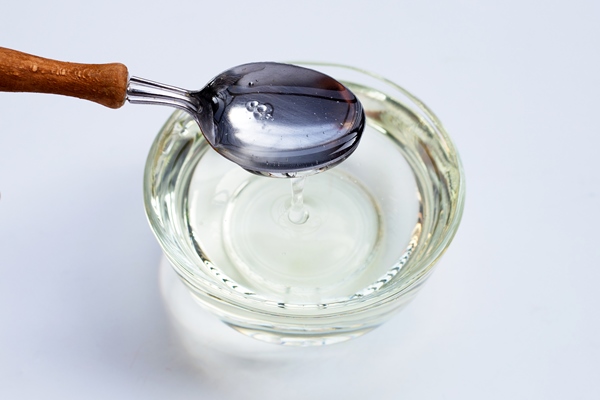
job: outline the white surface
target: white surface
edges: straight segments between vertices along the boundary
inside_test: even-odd
[[[599,234],[600,164],[597,154],[600,138],[597,121],[600,60],[600,10],[597,1],[484,3],[472,1],[403,2],[309,1],[291,2],[140,2],[137,6],[115,2],[12,1],[0,13],[0,45],[54,58],[82,62],[123,61],[135,75],[197,89],[221,70],[247,61],[303,59],[349,63],[384,75],[415,93],[438,114],[459,148],[467,174],[467,205],[460,231],[435,273],[414,302],[391,322],[359,340],[288,362],[213,357],[208,350],[189,351],[173,331],[158,285],[160,251],[146,223],[140,188],[145,157],[155,133],[170,113],[168,109],[128,105],[116,112],[88,102],[54,96],[0,93],[0,399],[165,399],[302,398],[459,399],[596,399],[600,397]]]

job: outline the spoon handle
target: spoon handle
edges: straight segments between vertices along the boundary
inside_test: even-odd
[[[125,103],[128,81],[128,74],[127,67],[121,63],[101,64],[83,64],[64,62],[43,58],[9,49],[0,47],[0,91],[11,92],[32,92],[64,95],[89,100],[111,108],[119,108]]]

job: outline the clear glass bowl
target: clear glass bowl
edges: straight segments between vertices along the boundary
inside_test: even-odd
[[[290,184],[288,180],[254,176],[216,154],[207,143],[193,119],[179,111],[174,113],[160,131],[150,151],[144,176],[144,201],[150,224],[169,261],[199,304],[242,333],[267,342],[291,345],[317,345],[340,342],[364,334],[387,320],[413,297],[451,241],[459,225],[464,205],[464,175],[457,152],[437,118],[424,104],[399,86],[379,76],[353,68],[337,65],[297,63],[323,72],[344,83],[359,97],[365,109],[367,124],[361,143],[353,155],[337,167],[307,179],[305,197],[311,216],[305,226],[296,229],[285,218]]]

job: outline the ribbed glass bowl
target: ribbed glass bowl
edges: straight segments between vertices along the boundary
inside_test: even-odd
[[[306,199],[310,205],[312,184],[316,203],[334,199],[343,204],[348,195],[351,203],[354,188],[364,194],[368,210],[362,214],[351,211],[344,213],[349,229],[326,237],[327,248],[311,258],[311,241],[302,242],[307,251],[297,253],[303,262],[279,267],[280,257],[266,262],[270,253],[288,245],[286,235],[273,231],[273,238],[253,234],[253,227],[274,222],[258,208],[243,208],[244,201],[251,205],[258,198],[274,210],[278,195],[269,196],[290,185],[287,180],[254,176],[216,154],[210,147],[191,117],[179,111],[173,113],[160,131],[150,151],[144,175],[144,199],[149,222],[167,258],[199,304],[238,331],[264,341],[288,345],[317,345],[340,342],[363,334],[384,322],[408,303],[428,276],[456,233],[463,211],[465,191],[463,170],[455,148],[438,119],[424,104],[399,86],[379,76],[350,67],[335,65],[297,63],[323,72],[342,82],[358,96],[366,111],[367,125],[361,143],[353,155],[332,170],[307,178]],[[371,234],[363,233],[358,217],[369,221]],[[355,253],[349,253],[347,237],[355,241],[350,246]],[[331,194],[320,198],[317,189]]]

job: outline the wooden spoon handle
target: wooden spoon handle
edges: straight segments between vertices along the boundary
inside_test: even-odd
[[[13,92],[31,92],[57,94],[80,98],[96,102],[111,108],[119,108],[125,103],[128,81],[128,74],[127,67],[121,63],[101,64],[78,64],[47,59],[5,48],[0,47],[0,91]]]

